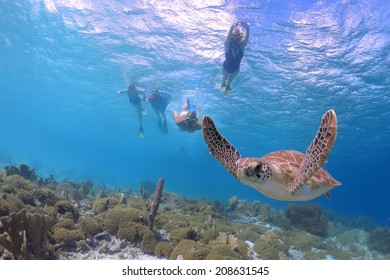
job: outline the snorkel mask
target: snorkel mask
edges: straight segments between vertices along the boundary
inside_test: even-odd
[[[187,113],[186,118],[186,122],[189,127],[195,127],[197,124],[198,118],[199,116],[193,111],[191,111]]]

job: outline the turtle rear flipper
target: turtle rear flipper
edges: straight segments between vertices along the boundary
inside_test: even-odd
[[[293,193],[300,189],[306,182],[306,181],[312,177],[314,173],[320,169],[324,164],[333,146],[336,139],[337,131],[337,119],[336,114],[334,110],[330,109],[323,115],[321,123],[316,136],[307,150],[304,159],[300,165],[298,175],[297,173],[292,182],[288,184],[290,194]]]
[[[228,170],[230,174],[237,178],[237,160],[241,158],[241,156],[237,149],[225,138],[220,134],[215,125],[212,119],[208,116],[204,116],[202,120],[202,129],[203,137],[210,150],[211,154]]]

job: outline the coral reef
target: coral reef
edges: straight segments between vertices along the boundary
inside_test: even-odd
[[[310,233],[315,234],[321,236],[325,236],[327,232],[328,221],[322,217],[322,211],[321,207],[317,204],[309,204],[299,205],[293,204],[289,205],[285,211],[285,215],[291,222],[291,224],[300,229],[302,229]]]
[[[123,227],[130,222],[137,223],[146,226],[147,224],[147,216],[146,212],[141,211],[137,209],[127,206],[117,206],[112,209],[108,210],[105,214],[103,225],[104,229],[116,234],[119,229]]]
[[[390,229],[388,228],[380,227],[376,227],[370,234],[368,238],[368,244],[371,248],[383,253],[388,254],[390,254]]]
[[[36,190],[35,197],[40,204],[44,204],[52,206],[56,205],[55,204],[59,199],[51,189],[47,188],[40,188]]]
[[[214,245],[210,247],[209,253],[207,255],[205,259],[210,260],[233,260],[242,259],[242,256],[238,253],[233,250],[232,249],[228,244],[224,244],[220,243]]]
[[[347,221],[328,211],[323,211],[317,204],[291,205],[284,211],[262,202],[242,200],[236,195],[228,201],[213,201],[189,198],[162,190],[162,181],[156,193],[155,200],[151,201],[151,193],[156,186],[151,179],[140,183],[139,192],[132,192],[129,187],[111,189],[105,185],[95,186],[92,181],[78,182],[67,180],[58,183],[53,176],[46,178],[39,178],[31,168],[21,165],[17,167],[10,167],[0,173],[0,259],[106,259],[157,258],[194,260],[215,259],[367,259],[390,259],[390,229],[381,227],[374,228],[372,222],[362,218]]]
[[[64,243],[64,245],[72,247],[76,247],[77,245],[77,241],[83,240],[84,238],[84,234],[78,229],[69,229],[62,227],[58,227],[54,232],[54,237],[57,242]]]
[[[228,209],[232,211],[236,210],[237,207],[239,202],[238,203],[238,199],[237,196],[234,196],[230,198],[228,202]]]
[[[62,214],[62,216],[72,217],[75,220],[77,220],[79,216],[79,212],[77,208],[72,205],[70,201],[64,200],[60,200],[56,202],[54,206],[57,210],[57,211],[58,214]]]
[[[5,166],[6,176],[16,175],[14,174],[19,175],[28,180],[35,181],[37,180],[37,177],[35,173],[34,169],[32,169],[27,165],[23,163],[22,163],[18,166],[20,167],[10,166]]]
[[[193,228],[189,227],[182,227],[175,229],[170,232],[170,240],[174,242],[175,243],[179,243],[181,240],[186,239],[196,241],[198,240],[198,234]]]
[[[139,186],[139,192],[142,198],[145,199],[145,200],[150,198],[151,194],[154,190],[156,185],[156,183],[151,180],[145,180],[141,182]]]
[[[52,221],[49,216],[40,214],[34,214],[28,213],[26,209],[22,209],[19,213],[12,213],[8,216],[1,217],[0,220],[5,231],[0,236],[0,245],[2,246],[12,253],[14,259],[45,259],[48,257],[47,244],[47,234],[51,226]]]
[[[169,258],[174,248],[171,244],[172,243],[164,241],[157,244],[156,244],[155,248],[154,253],[157,257],[161,257],[164,256],[165,258]]]
[[[279,259],[280,252],[284,252],[286,249],[285,245],[281,242],[280,241],[275,231],[269,230],[268,230],[260,236],[261,237],[257,239],[254,244],[254,251],[259,254],[262,259],[266,259],[271,260]]]
[[[107,197],[103,198],[96,198],[93,203],[92,206],[92,211],[96,214],[100,214],[108,210],[109,209],[113,208],[117,205],[120,204],[120,200],[115,197]]]
[[[209,249],[205,246],[193,240],[185,239],[183,239],[176,245],[171,254],[169,258],[169,259],[174,260],[178,259],[193,260],[201,260],[206,258],[209,252]]]
[[[100,217],[84,217],[80,219],[79,220],[80,227],[83,233],[87,236],[94,236],[104,231],[103,227],[103,223]]]
[[[312,251],[313,249],[318,250],[324,249],[325,245],[320,237],[316,235],[307,232],[303,230],[293,228],[293,229],[287,231],[283,233],[284,246],[288,249],[287,254],[293,259],[306,259],[310,254],[313,255]]]

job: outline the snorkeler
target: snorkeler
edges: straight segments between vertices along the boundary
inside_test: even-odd
[[[144,137],[144,132],[142,122],[142,115],[146,115],[148,113],[142,108],[141,99],[145,100],[146,96],[144,92],[137,87],[134,83],[130,82],[128,88],[117,92],[118,94],[122,94],[127,93],[129,100],[130,103],[136,108],[138,116],[140,128],[139,126],[139,138],[143,139]]]
[[[225,60],[223,63],[223,78],[221,86],[221,90],[225,91],[225,95],[231,95],[231,84],[234,78],[238,73],[240,68],[240,64],[242,59],[244,55],[244,50],[246,46],[249,39],[249,25],[245,22],[234,22],[229,31],[228,36],[225,42]],[[243,31],[242,27],[246,28],[246,32]]]
[[[147,97],[147,101],[149,101],[156,114],[158,118],[158,127],[162,134],[167,134],[168,130],[165,112],[166,108],[170,101],[171,95],[165,91],[161,91],[156,88],[155,87]],[[163,117],[163,121],[162,123],[162,119]]]
[[[185,131],[193,133],[194,132],[201,129],[201,123],[202,122],[198,121],[200,114],[200,108],[195,105],[191,105],[188,99],[183,103],[182,110],[180,114],[176,111],[173,112],[173,116],[176,124],[178,125],[179,129]]]

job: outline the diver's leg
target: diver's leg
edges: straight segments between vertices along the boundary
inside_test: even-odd
[[[144,133],[142,121],[142,110],[141,103],[140,103],[136,105],[135,106],[137,110],[137,113],[139,121],[139,138],[143,139],[144,137]]]
[[[141,104],[142,103],[137,103],[139,104],[135,104],[134,107],[135,107],[137,111],[137,115],[139,120],[139,124],[142,125],[142,109],[143,111]]]
[[[162,130],[161,130],[163,134],[167,134],[168,133],[168,129],[167,124],[165,111],[162,111],[161,113],[163,116],[164,120],[162,126]]]
[[[238,70],[234,72],[229,74],[228,77],[226,85],[226,87],[230,87],[233,80],[237,75],[239,71]]]
[[[221,85],[221,90],[225,90],[226,88],[227,82],[229,75],[229,74],[223,66],[222,69],[223,77]]]
[[[158,127],[160,131],[162,131],[162,127],[161,118],[160,113],[161,115],[160,111],[155,109],[156,114],[158,118]]]
[[[228,77],[226,85],[225,94],[226,95],[230,95],[231,93],[231,84],[233,80],[237,75],[239,71],[238,70],[234,72],[229,74]]]

